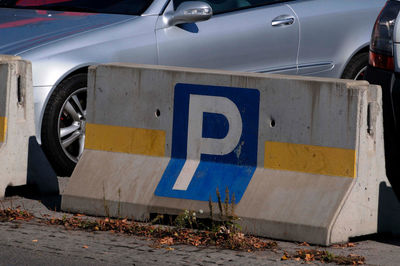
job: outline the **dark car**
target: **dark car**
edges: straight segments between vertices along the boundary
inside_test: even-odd
[[[369,57],[369,65],[366,72],[366,79],[372,84],[376,84],[382,86],[384,129],[386,166],[387,175],[399,199],[400,199],[400,165],[397,158],[400,156],[400,58],[400,0],[388,0],[378,17],[374,26],[371,38]]]

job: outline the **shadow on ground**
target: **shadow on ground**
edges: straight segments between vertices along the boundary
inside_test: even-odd
[[[36,185],[25,185],[21,186],[17,186],[11,187],[11,186],[6,189],[6,197],[18,196],[23,197],[28,199],[37,200],[41,202],[44,206],[50,210],[55,211],[60,211],[61,203],[61,195],[57,194],[42,194]]]
[[[40,146],[37,142],[35,137],[30,137],[29,140],[28,159],[27,180],[27,185],[19,186],[9,186],[6,190],[6,197],[15,196],[19,196],[30,199],[39,200],[49,209],[53,210],[60,211],[61,202],[61,198],[58,180],[57,176],[47,159]]]
[[[369,240],[392,245],[400,246],[400,203],[396,195],[391,186],[387,186],[386,182],[382,182],[379,187],[378,217],[378,233],[376,234],[369,235],[352,238],[349,241],[354,242]]]

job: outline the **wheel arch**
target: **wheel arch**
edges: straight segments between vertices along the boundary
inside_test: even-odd
[[[354,51],[352,55],[348,57],[347,61],[345,63],[342,67],[340,74],[340,77],[342,77],[347,66],[353,58],[357,55],[365,52],[369,52],[369,43],[367,43],[365,44]]]

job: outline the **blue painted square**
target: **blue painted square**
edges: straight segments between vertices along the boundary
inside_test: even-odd
[[[213,202],[217,201],[216,188],[220,191],[224,201],[225,190],[228,189],[231,199],[234,192],[236,204],[240,201],[253,175],[257,165],[259,106],[260,92],[255,89],[187,84],[176,84],[174,94],[174,108],[171,159],[155,191],[156,196],[208,201],[211,196]],[[225,155],[211,154],[201,154],[199,164],[186,190],[179,190],[173,189],[174,185],[184,166],[187,158],[189,113],[190,95],[202,95],[220,97],[224,97],[233,102],[240,114],[242,125],[241,136],[234,149]],[[228,133],[230,129],[229,121],[222,113],[202,112],[202,130],[200,134],[202,138],[223,139]]]

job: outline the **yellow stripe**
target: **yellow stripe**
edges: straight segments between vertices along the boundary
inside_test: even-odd
[[[346,149],[326,147],[288,143],[270,142],[265,142],[264,168],[269,168],[281,170],[286,170],[317,174],[356,178],[356,151],[351,149]]]
[[[7,126],[7,121],[6,117],[0,117],[0,142],[4,142],[6,134]]]
[[[86,126],[86,131],[85,148],[89,149],[107,151],[155,156],[165,156],[165,149],[166,135],[165,131],[115,126],[96,124],[88,124]]]

